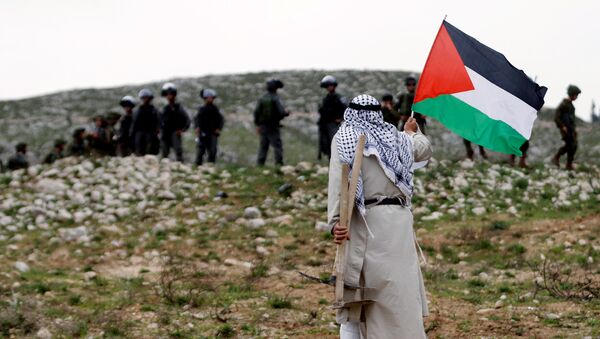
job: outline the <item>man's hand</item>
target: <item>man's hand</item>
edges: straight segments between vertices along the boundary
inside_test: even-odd
[[[404,130],[410,134],[413,134],[417,132],[418,128],[418,126],[415,118],[411,117],[410,116],[404,125]]]
[[[259,135],[261,132],[261,127],[256,127],[256,131]]]
[[[214,132],[215,135],[218,136],[220,135],[221,131],[220,129],[216,129]]]
[[[349,240],[348,228],[346,227],[340,226],[340,224],[336,223],[333,229],[334,242],[337,244],[341,244],[343,240],[347,239]]]
[[[181,136],[183,132],[182,130],[176,130],[176,134],[177,136]]]

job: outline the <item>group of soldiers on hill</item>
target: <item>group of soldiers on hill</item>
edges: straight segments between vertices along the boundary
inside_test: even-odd
[[[154,96],[151,90],[145,88],[138,92],[139,102],[130,95],[124,96],[119,103],[123,110],[123,114],[116,113],[94,116],[91,129],[79,128],[74,130],[70,144],[61,139],[55,141],[53,149],[44,157],[43,162],[49,164],[65,156],[121,156],[154,154],[168,157],[172,148],[178,161],[183,161],[182,135],[193,125],[196,136],[196,165],[202,165],[206,155],[208,163],[215,163],[218,151],[218,140],[225,123],[224,117],[214,102],[218,95],[214,89],[201,89],[200,96],[204,102],[191,120],[182,104],[177,101],[177,87],[172,83],[164,83],[160,94],[168,101],[160,111],[152,103]],[[266,163],[269,147],[273,148],[275,165],[283,165],[283,145],[281,137],[281,121],[290,114],[279,99],[278,90],[284,87],[283,81],[272,79],[266,82],[266,93],[259,99],[253,114],[256,130],[259,136],[259,147],[257,163],[260,167]],[[318,158],[330,155],[330,148],[335,134],[343,121],[348,101],[336,91],[338,84],[336,77],[328,75],[321,79],[320,86],[327,92],[318,108]],[[385,122],[392,124],[402,132],[405,122],[413,115],[422,134],[426,133],[427,120],[424,115],[412,111],[417,83],[416,77],[410,76],[404,79],[405,90],[395,97],[389,93],[381,97],[381,110]],[[566,97],[555,111],[555,120],[565,144],[553,158],[553,163],[559,166],[560,156],[567,154],[567,169],[572,170],[574,157],[577,147],[577,134],[575,128],[575,109],[572,103],[581,92],[577,86],[569,85]],[[14,170],[28,167],[27,144],[18,143],[14,155],[8,160],[7,169]],[[522,156],[519,161],[519,167],[527,167],[526,161],[529,140],[521,146]],[[474,159],[474,153],[470,140],[463,139],[468,159]],[[482,146],[478,146],[481,158],[487,159],[486,151]],[[508,163],[515,165],[516,157],[511,155]]]

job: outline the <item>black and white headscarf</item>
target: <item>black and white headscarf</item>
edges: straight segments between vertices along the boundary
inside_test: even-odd
[[[336,143],[341,162],[350,165],[350,177],[353,170],[352,166],[358,142],[359,135],[366,135],[364,156],[374,155],[388,178],[400,189],[409,202],[413,191],[412,182],[413,146],[411,138],[406,134],[400,131],[394,126],[383,121],[380,103],[372,96],[364,94],[354,98],[349,105],[344,114],[344,120],[336,136]],[[357,207],[362,215],[366,213],[362,178],[359,176],[356,198]]]

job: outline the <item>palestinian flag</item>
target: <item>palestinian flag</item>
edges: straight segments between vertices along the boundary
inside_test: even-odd
[[[502,153],[521,155],[520,147],[530,136],[537,113],[544,103],[544,98],[547,88],[539,86],[522,71],[516,68],[500,53],[484,45],[447,22],[443,21],[433,45],[418,84],[413,106],[413,111],[435,118],[448,128],[471,142]]]

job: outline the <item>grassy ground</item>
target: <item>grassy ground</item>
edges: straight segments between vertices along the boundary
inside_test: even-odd
[[[329,235],[315,231],[314,223],[325,219],[326,175],[316,173],[317,169],[301,169],[294,175],[285,175],[272,168],[263,169],[228,166],[219,172],[205,174],[204,190],[163,202],[155,212],[124,217],[109,225],[92,221],[89,226],[95,230],[90,243],[50,242],[43,229],[23,232],[21,238],[0,240],[0,337],[29,337],[45,326],[56,337],[172,337],[176,338],[201,337],[336,337],[338,331],[330,305],[333,295],[332,287],[304,280],[297,271],[325,277],[330,273],[335,250]],[[431,313],[425,323],[430,338],[487,337],[517,337],[562,338],[600,335],[600,303],[598,298],[588,299],[559,297],[535,285],[543,263],[560,264],[559,277],[572,276],[570,281],[561,283],[559,290],[566,293],[576,290],[579,281],[600,275],[600,214],[594,202],[568,208],[552,208],[552,201],[542,200],[516,215],[494,210],[479,216],[466,211],[431,221],[416,219],[416,232],[428,260],[423,268]],[[267,225],[256,229],[246,227],[241,216],[247,206],[258,206]],[[456,175],[461,170],[456,166],[450,168],[436,167],[419,174],[419,180]],[[425,188],[417,206],[436,206],[433,210],[444,210],[438,196],[430,205],[426,198],[435,188]],[[283,183],[291,183],[295,189],[290,197],[279,196],[276,191]],[[27,261],[32,269],[22,274],[13,268],[17,260]],[[221,200],[212,198],[217,191],[227,191],[228,197]],[[469,171],[487,172],[489,165],[480,165]],[[9,190],[9,180],[1,182],[2,190]],[[71,222],[60,226],[77,226]],[[476,195],[475,190],[464,195]]]

